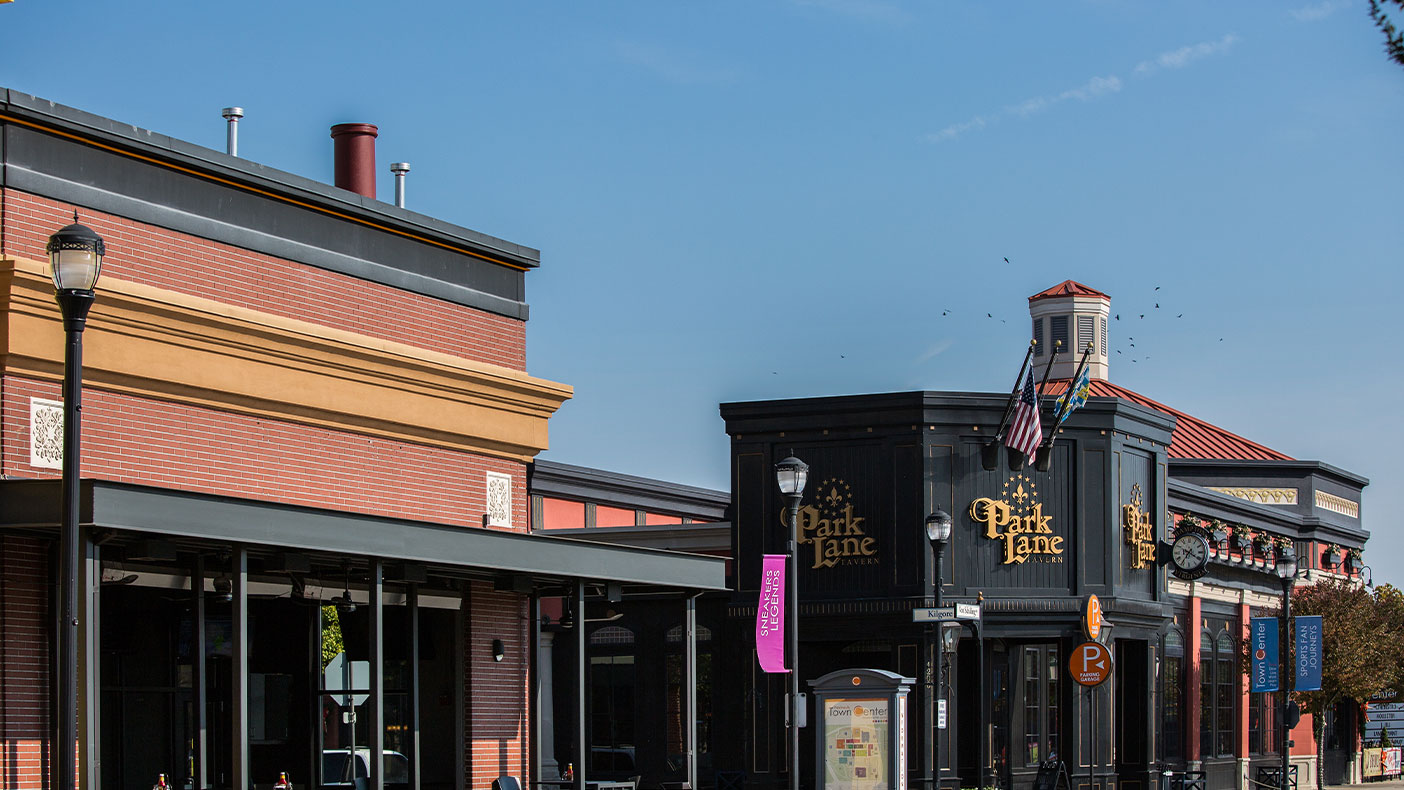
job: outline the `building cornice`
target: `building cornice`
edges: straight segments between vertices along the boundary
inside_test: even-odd
[[[528,462],[547,447],[547,420],[573,392],[570,387],[506,368],[130,282],[104,278],[85,333],[85,385],[93,388]],[[45,263],[22,258],[0,259],[0,298],[3,302],[3,373],[60,381],[63,370],[63,330]]]

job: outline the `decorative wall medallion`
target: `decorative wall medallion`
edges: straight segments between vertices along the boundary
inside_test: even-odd
[[[30,465],[34,467],[56,469],[63,469],[63,443],[64,411],[62,402],[36,398],[31,398],[30,433]]]
[[[493,527],[512,527],[512,479],[510,475],[492,472],[487,472],[485,480],[486,496],[485,494],[487,520],[485,525]]]
[[[878,564],[876,538],[867,535],[863,527],[866,518],[854,514],[851,486],[839,478],[827,478],[816,487],[817,503],[800,507],[799,516],[798,543],[813,546],[811,569],[828,568],[840,565]]]
[[[1036,485],[1027,474],[1015,474],[1005,482],[999,499],[979,498],[970,503],[969,514],[973,520],[984,525],[984,537],[1002,542],[1001,565],[1021,564],[1032,559],[1034,562],[1063,563],[1064,537],[1053,534],[1051,528],[1052,516],[1044,516],[1042,503],[1038,501]]]
[[[1124,537],[1126,543],[1134,548],[1129,567],[1138,570],[1152,566],[1156,561],[1154,527],[1150,514],[1142,506],[1142,495],[1140,484],[1132,486],[1130,503],[1122,506]]]

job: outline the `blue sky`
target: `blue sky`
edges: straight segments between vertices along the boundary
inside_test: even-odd
[[[1259,2],[885,2],[881,0],[752,0],[748,2],[324,3],[81,2],[21,0],[0,7],[6,46],[0,84],[222,151],[221,106],[242,105],[241,156],[325,182],[333,177],[329,125],[352,120],[379,124],[380,197],[392,199],[391,161],[410,161],[409,208],[542,250],[542,267],[528,276],[530,372],[576,386],[576,397],[552,420],[550,459],[725,489],[728,443],[716,407],[722,401],[919,389],[1006,390],[1028,338],[1026,296],[1070,277],[1113,296],[1112,380],[1298,458],[1321,460],[1371,478],[1364,509],[1375,579],[1404,585],[1403,549],[1399,354],[1394,332],[1404,226],[1398,219],[1404,68],[1387,61],[1363,0]],[[76,31],[92,41],[57,47],[53,30]]]

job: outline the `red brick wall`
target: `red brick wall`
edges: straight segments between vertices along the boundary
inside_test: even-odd
[[[48,735],[50,628],[49,543],[39,538],[10,534],[0,536],[0,787],[4,790],[39,790],[46,786]]]
[[[530,665],[529,611],[526,598],[517,594],[493,591],[489,584],[475,583],[470,590],[465,664],[466,768],[468,787],[478,789],[489,788],[494,779],[502,775],[517,776],[525,789],[534,778],[528,775],[530,739],[528,670]],[[501,639],[505,648],[504,661],[492,661],[491,644],[494,639]]]
[[[485,511],[485,472],[492,471],[513,476],[513,531],[528,531],[524,464],[431,447],[87,389],[83,397],[82,477],[378,515],[478,527]],[[10,377],[3,381],[3,471],[10,476],[58,478],[60,471],[30,467],[29,398],[61,399],[60,384]]]
[[[102,275],[170,290],[520,370],[525,370],[525,322],[346,276],[311,266],[80,208],[80,221],[103,237],[107,246]],[[10,188],[2,191],[4,248],[0,254],[44,260],[48,236],[72,221],[74,207]]]

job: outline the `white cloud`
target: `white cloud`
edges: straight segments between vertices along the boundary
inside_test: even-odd
[[[880,0],[790,0],[791,4],[802,7],[818,9],[866,21],[898,24],[908,22],[911,16],[898,5]]]
[[[980,116],[977,116],[966,122],[949,126],[935,133],[926,136],[926,140],[933,143],[937,143],[955,139],[966,132],[982,129],[987,125],[986,119]]]
[[[1332,15],[1337,11],[1348,7],[1352,4],[1347,0],[1327,0],[1318,4],[1290,10],[1290,15],[1299,22],[1315,22],[1326,18]]]
[[[1147,75],[1162,69],[1179,69],[1205,57],[1225,52],[1233,46],[1239,39],[1235,34],[1230,33],[1217,40],[1186,46],[1179,49],[1163,53],[1152,60],[1143,61],[1135,67],[1135,74]]]
[[[917,364],[926,362],[942,353],[952,347],[954,340],[946,339],[935,344],[929,348],[914,361]]]
[[[1006,109],[1008,113],[1024,117],[1043,111],[1055,105],[1069,100],[1088,101],[1106,94],[1120,91],[1122,84],[1118,77],[1114,75],[1105,77],[1094,77],[1081,86],[1055,94],[1029,99]]]
[[[621,60],[647,69],[666,81],[681,84],[713,84],[734,82],[740,75],[740,69],[731,66],[706,62],[705,58],[695,53],[684,52],[674,48],[661,46],[656,44],[625,41],[615,44],[615,53]]]

